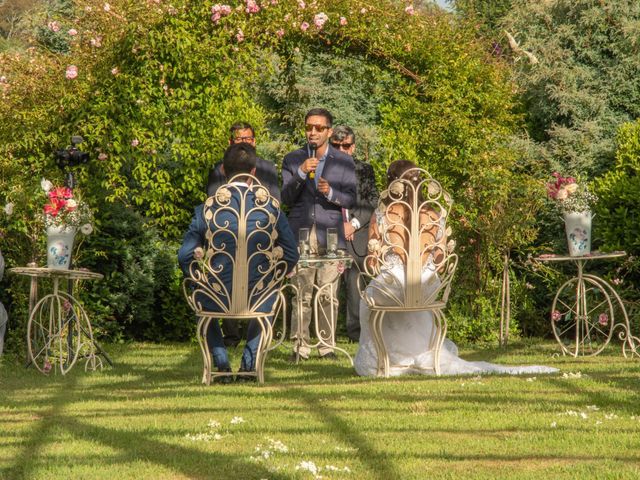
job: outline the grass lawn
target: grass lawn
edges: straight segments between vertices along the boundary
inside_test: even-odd
[[[356,377],[346,358],[330,363],[314,359],[296,366],[288,363],[285,349],[273,353],[267,361],[266,385],[200,385],[201,361],[196,344],[135,344],[106,346],[117,366],[86,374],[80,364],[66,376],[46,376],[5,358],[0,366],[0,479],[356,479],[511,478],[515,479],[640,478],[640,359],[624,359],[617,345],[595,358],[558,357],[553,342],[511,345],[506,351],[493,347],[462,350],[463,358],[513,364],[545,364],[559,367],[562,373],[548,376],[408,377],[387,380]]]

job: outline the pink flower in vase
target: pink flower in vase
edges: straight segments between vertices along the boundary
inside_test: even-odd
[[[609,318],[607,314],[605,313],[601,313],[598,318],[598,322],[601,326],[605,326],[608,324],[609,320]]]
[[[555,310],[551,313],[551,317],[552,321],[557,322],[562,318],[562,314],[559,311]]]

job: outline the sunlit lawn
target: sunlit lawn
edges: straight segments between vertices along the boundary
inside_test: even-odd
[[[462,351],[466,358],[513,364],[544,364],[560,367],[561,374],[549,376],[417,377],[383,380],[356,377],[345,356],[333,364],[314,359],[296,366],[287,363],[287,350],[276,351],[267,362],[266,385],[201,386],[201,361],[195,345],[141,344],[106,346],[117,365],[91,374],[78,367],[65,377],[41,374],[5,359],[0,369],[0,479],[157,479],[190,478],[215,479],[337,479],[530,478],[640,478],[640,359],[624,359],[618,346],[595,358],[556,357],[557,347],[549,342],[511,346],[508,350],[475,348]]]

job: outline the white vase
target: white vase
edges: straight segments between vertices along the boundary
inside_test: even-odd
[[[569,256],[582,256],[590,253],[591,245],[591,235],[592,215],[590,211],[585,211],[581,212],[576,212],[564,213],[565,228],[569,251]]]
[[[72,227],[49,226],[46,231],[47,235],[47,267],[53,269],[65,270],[69,269],[71,261],[71,256],[76,230]]]

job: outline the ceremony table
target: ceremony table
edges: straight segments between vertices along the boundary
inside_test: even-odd
[[[52,370],[59,371],[64,375],[70,371],[79,358],[85,359],[85,370],[95,370],[102,367],[101,355],[111,364],[110,360],[94,341],[91,324],[83,306],[72,294],[72,289],[64,290],[61,285],[61,281],[76,288],[79,282],[85,280],[89,281],[102,279],[103,275],[82,269],[74,270],[64,270],[34,267],[18,267],[10,269],[10,272],[20,275],[30,277],[30,298],[27,331],[28,361],[41,372],[47,374]],[[51,292],[39,298],[38,293],[38,282],[45,279],[52,279]]]
[[[622,353],[627,358],[627,349],[633,355],[640,356],[638,349],[640,339],[633,335],[626,309],[619,295],[611,284],[600,277],[585,272],[585,264],[597,260],[613,260],[626,257],[626,252],[620,251],[606,253],[596,251],[583,256],[570,256],[550,254],[538,256],[535,260],[541,262],[571,262],[577,267],[577,274],[561,285],[554,298],[551,310],[551,325],[553,333],[564,354],[575,356],[595,356],[602,352],[614,336],[614,331],[619,328],[618,337],[622,342]]]
[[[318,342],[311,344],[307,344],[303,337],[303,325],[301,314],[303,307],[303,298],[308,289],[300,290],[291,281],[282,288],[292,290],[297,302],[291,307],[297,310],[298,314],[296,337],[294,343],[297,363],[300,357],[298,353],[300,346],[315,348],[321,346],[329,347],[347,356],[353,366],[353,359],[347,351],[336,346],[335,338],[337,319],[333,315],[333,307],[330,313],[330,325],[332,329],[328,332],[320,331],[318,319],[321,301],[329,301],[332,306],[339,302],[334,291],[335,282],[326,284],[319,286],[311,284],[305,286],[312,290],[312,301],[313,309],[314,329]],[[353,259],[346,251],[339,250],[336,256],[319,255],[311,255],[300,259],[295,270],[296,274],[303,269],[317,268],[323,265],[335,265],[337,269],[341,263],[345,270],[350,267]],[[340,275],[335,280],[339,281]]]

